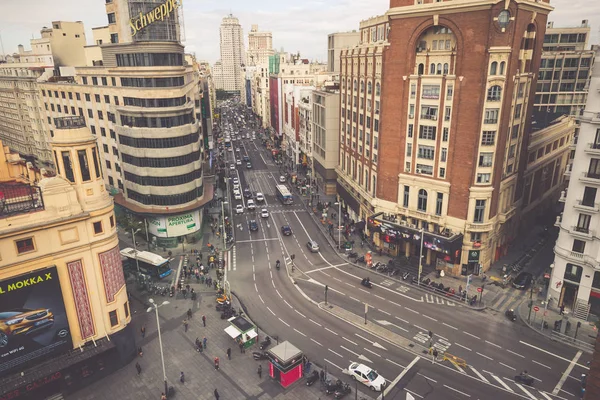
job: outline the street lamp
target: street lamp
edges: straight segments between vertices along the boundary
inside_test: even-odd
[[[421,279],[422,268],[423,248],[424,234],[424,230],[422,227],[420,231],[421,235],[420,247],[419,260],[418,279],[417,284],[420,285]]]
[[[163,306],[169,304],[169,301],[164,301],[159,305],[156,304],[152,298],[147,300],[152,304],[147,310],[147,312],[151,312],[153,308],[156,314],[157,326],[159,342],[160,351],[162,364],[162,368],[163,372],[165,395],[168,396],[168,386],[165,368],[165,364],[164,357],[160,327],[160,323],[159,319],[158,308]]]
[[[140,271],[139,264],[138,255],[136,242],[135,238],[135,234],[141,231],[141,228],[138,229],[134,231],[134,228],[132,228],[132,238],[135,252],[136,256],[136,264],[138,275]]]
[[[338,205],[338,224],[337,228],[338,232],[338,249],[342,250],[341,249],[341,228],[340,230],[341,224],[341,201],[337,201],[339,202],[334,203],[334,205]]]

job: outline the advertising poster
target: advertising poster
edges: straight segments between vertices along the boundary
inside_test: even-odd
[[[153,235],[159,237],[167,237],[166,221],[165,217],[159,216],[147,219],[148,227],[148,231]]]
[[[170,216],[166,218],[167,231],[168,237],[175,237],[185,235],[196,232],[200,229],[199,211],[193,211],[188,213],[182,214],[175,216]]]
[[[0,375],[37,358],[44,357],[54,353],[60,353],[69,350],[73,347],[59,280],[56,267],[52,267],[23,275],[0,281]]]

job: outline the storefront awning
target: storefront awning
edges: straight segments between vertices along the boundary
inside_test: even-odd
[[[233,339],[234,339],[238,338],[241,334],[241,332],[235,327],[231,325],[230,325],[224,329],[225,332]]]
[[[246,333],[247,337],[248,335],[248,339],[252,339],[258,336],[258,332],[257,334],[256,330],[253,329],[247,332]]]
[[[360,214],[360,205],[358,200],[343,186],[338,183],[337,186],[337,191],[342,199],[343,199],[344,203],[353,210],[356,214]]]

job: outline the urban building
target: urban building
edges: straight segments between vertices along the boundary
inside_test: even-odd
[[[589,93],[585,109],[578,118],[580,124],[570,176],[568,188],[561,198],[564,203],[564,212],[557,218],[556,225],[560,228],[554,251],[555,255],[548,292],[548,299],[552,299],[557,306],[564,306],[573,316],[586,320],[590,312],[600,315],[600,241],[597,237],[597,233],[600,229],[600,201],[597,193],[600,186],[600,69],[593,69]],[[595,62],[599,61],[598,54]]]
[[[313,172],[313,176],[320,190],[326,195],[333,195],[337,193],[337,179],[336,168],[338,164],[338,160],[340,144],[339,143],[340,105],[339,84],[338,86],[326,87],[312,92],[312,129],[313,135],[312,163],[311,168]],[[374,144],[374,148],[377,148],[377,144]]]
[[[493,3],[477,0],[465,2],[439,2],[415,0],[391,0],[387,14],[360,23],[361,45],[341,52],[341,111],[340,164],[338,168],[338,192],[351,219],[366,223],[369,239],[386,254],[411,256],[418,253],[422,236],[424,245],[423,261],[453,275],[484,272],[494,260],[506,252],[519,227],[519,211],[523,189],[520,183],[525,170],[530,128],[530,116],[548,14],[553,8],[546,1],[519,3]],[[372,148],[377,137],[379,150]]]
[[[594,51],[589,49],[588,42],[590,34],[590,27],[587,20],[583,20],[581,25],[577,27],[554,28],[553,22],[548,22],[544,39],[542,56],[538,78],[534,103],[534,109],[554,113],[561,113],[569,115],[577,115],[585,107],[589,83],[594,60]]]
[[[307,126],[311,118],[312,108],[311,102],[312,96],[312,91],[316,88],[313,86],[303,86],[288,84],[284,86],[284,96],[285,100],[283,117],[283,139],[281,147],[287,159],[287,164],[291,170],[297,171],[301,166],[304,172],[308,172],[308,158],[307,149],[310,142],[310,131],[307,135]]]
[[[31,50],[25,50],[23,45],[18,45],[18,52],[9,57],[8,62],[0,64],[0,139],[12,150],[17,152],[26,159],[41,167],[52,168],[53,160],[50,148],[49,139],[45,133],[45,127],[43,121],[42,104],[39,93],[37,81],[47,70],[51,72],[55,68],[63,68],[68,66],[85,64],[85,55],[84,46],[86,42],[83,24],[79,22],[54,21],[51,28],[44,27],[41,31],[41,37],[30,40]]]
[[[69,116],[55,119],[52,149],[56,162],[56,177],[31,170],[31,165],[15,154],[0,153],[0,189],[3,206],[0,210],[0,257],[2,261],[0,272],[0,287],[3,314],[11,313],[14,323],[4,324],[0,332],[4,357],[0,363],[0,398],[37,399],[74,392],[81,387],[105,376],[129,362],[136,354],[130,311],[119,247],[113,201],[104,184],[96,137],[92,135],[83,116]],[[20,340],[20,336],[27,334],[29,341]]]
[[[258,31],[258,24],[253,24],[249,33],[248,34],[248,49],[246,55],[248,65],[268,65],[270,56],[274,55],[274,51],[272,45],[272,33],[267,31]]]
[[[251,106],[254,113],[258,117],[260,125],[264,128],[268,127],[270,123],[270,112],[269,89],[269,66],[268,63],[265,65],[257,65],[250,82],[251,102]]]
[[[217,89],[233,93],[241,93],[244,89],[242,86],[245,81],[245,77],[243,70],[246,63],[246,57],[244,43],[243,31],[238,19],[231,14],[223,18],[220,28],[220,68],[215,67],[213,73],[215,76],[220,73],[220,76],[216,79],[215,84]],[[223,84],[219,87],[217,84]]]
[[[117,42],[114,35],[111,43],[99,45],[102,59],[94,60],[93,66],[77,66],[73,77],[53,76],[40,84],[49,135],[54,135],[56,119],[69,116],[82,116],[93,134],[98,138],[103,176],[120,209],[147,221],[153,247],[171,247],[185,240],[194,240],[201,232],[202,206],[213,198],[213,184],[204,182],[203,171],[205,152],[202,106],[203,90],[197,66],[187,63],[183,45],[178,40],[180,34],[171,31],[174,23],[177,31],[179,15],[174,12],[164,16],[172,22],[158,21],[159,25],[139,23],[140,28],[130,42],[124,42],[129,37],[117,29],[123,18],[128,22],[132,10],[138,10],[141,3],[131,0],[131,8],[121,7],[123,2],[108,2],[105,7],[109,16],[111,35],[119,34]],[[141,15],[157,8],[156,3],[143,3],[145,8]]]
[[[338,73],[340,72],[340,58],[341,50],[344,49],[352,48],[358,45],[360,41],[360,32],[354,30],[350,32],[343,32],[333,33],[328,35],[327,58],[327,71]]]

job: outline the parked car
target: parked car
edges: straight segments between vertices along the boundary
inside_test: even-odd
[[[527,289],[532,282],[533,281],[533,277],[531,273],[525,272],[520,272],[517,276],[513,281],[512,283],[513,287],[514,287],[518,289]]]
[[[258,225],[256,220],[250,220],[249,223],[249,230],[252,231],[258,231]]]
[[[380,375],[374,370],[367,366],[359,363],[353,362],[348,368],[349,373],[352,379],[362,383],[374,391],[380,391],[385,388],[386,384],[385,378]]]
[[[292,235],[292,231],[289,225],[284,225],[281,227],[281,231],[284,236],[288,236]]]
[[[307,247],[311,252],[315,253],[319,251],[319,246],[317,242],[313,240],[311,240],[307,242]]]
[[[0,348],[7,346],[11,339],[19,336],[23,337],[44,329],[53,326],[54,322],[54,314],[48,309],[32,309],[20,308],[8,311],[0,312]]]
[[[242,214],[244,211],[244,209],[243,205],[239,204],[236,207],[236,214]]]

